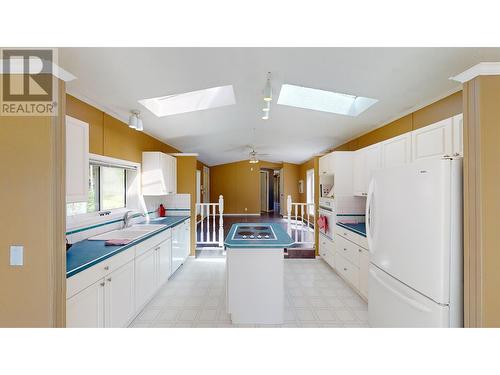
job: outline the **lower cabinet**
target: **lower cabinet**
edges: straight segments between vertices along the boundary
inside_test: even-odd
[[[172,267],[173,259],[172,244],[174,240],[173,233],[177,234],[176,242],[180,264],[185,261],[190,251],[190,221],[186,220],[172,229],[168,229],[85,270],[67,279],[66,322],[66,327],[126,327],[151,299],[162,285],[167,282],[173,271]]]
[[[346,282],[355,289],[358,294],[367,301],[368,295],[368,280],[369,252],[366,243],[366,238],[339,226],[336,226],[335,233],[335,242],[332,241],[333,247],[333,251],[332,262],[328,262],[329,256],[327,252],[325,259]],[[321,256],[322,241],[320,237],[320,252]]]
[[[70,328],[90,328],[94,327],[99,328],[104,327],[104,289],[105,283],[103,278],[68,299],[66,305],[66,326]]]
[[[112,327],[116,328],[123,327],[128,324],[133,317],[135,312],[134,299],[134,262],[131,261],[110,274],[105,278],[104,295],[105,327]]]
[[[135,259],[135,276],[136,280],[135,285],[135,306],[137,310],[148,302],[155,293],[157,284],[156,279],[157,276],[155,271],[156,267],[156,258],[157,254],[155,248]]]

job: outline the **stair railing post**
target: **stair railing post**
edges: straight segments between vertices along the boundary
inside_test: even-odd
[[[292,200],[291,195],[288,195],[287,198],[287,233],[290,237],[291,235],[291,218],[292,204]]]
[[[219,198],[219,246],[222,247],[223,247],[224,241],[224,235],[223,220],[223,216],[224,204],[223,195],[220,195]]]

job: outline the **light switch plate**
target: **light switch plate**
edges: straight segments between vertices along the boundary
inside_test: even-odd
[[[10,265],[13,266],[23,266],[23,255],[24,247],[22,246],[17,245],[15,246],[10,246]]]

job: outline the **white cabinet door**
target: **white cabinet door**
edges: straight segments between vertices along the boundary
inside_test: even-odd
[[[159,152],[143,152],[142,157],[142,191],[143,195],[164,195],[176,193],[177,189],[176,172],[177,161],[175,157]]]
[[[73,296],[66,301],[66,326],[70,328],[100,328],[104,326],[104,279],[101,279]]]
[[[463,156],[463,114],[459,114],[452,118],[452,138],[453,136],[452,154],[454,156]]]
[[[410,162],[411,158],[411,133],[405,133],[405,134],[392,138],[381,143],[381,167],[386,168],[405,164]]]
[[[136,309],[142,308],[145,303],[151,299],[156,290],[157,285],[156,264],[156,253],[155,249],[152,249],[135,259],[135,305]]]
[[[168,239],[160,244],[157,248],[156,252],[157,260],[157,264],[158,286],[162,285],[167,281],[171,274],[171,255],[172,257],[171,239]]]
[[[452,156],[452,118],[448,118],[431,125],[412,131],[412,161],[429,158],[438,158],[447,155]]]
[[[116,328],[125,327],[129,322],[135,313],[134,292],[135,283],[134,282],[134,261],[131,261],[108,275],[105,279],[104,297],[105,305],[105,327],[112,327]]]
[[[320,157],[319,162],[319,174],[322,175],[326,175],[328,172],[328,164],[329,160],[328,159],[328,155],[323,155],[325,156]]]
[[[75,202],[86,202],[88,198],[89,172],[89,125],[86,123],[66,115],[66,202],[70,203]]]
[[[183,231],[184,235],[183,241],[184,255],[184,261],[188,258],[191,252],[191,230],[190,219],[189,219],[184,222],[184,227]]]
[[[354,152],[353,161],[353,190],[355,195],[362,195],[365,189],[364,185],[365,165],[365,159],[364,150],[358,150]]]
[[[360,254],[359,255],[359,291],[362,296],[366,299],[368,298],[368,282],[369,260],[369,254],[368,250],[364,249],[359,249]]]

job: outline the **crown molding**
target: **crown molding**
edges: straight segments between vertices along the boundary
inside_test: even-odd
[[[463,83],[469,81],[479,76],[484,75],[500,75],[500,62],[481,62],[461,73],[453,77],[448,79]]]

